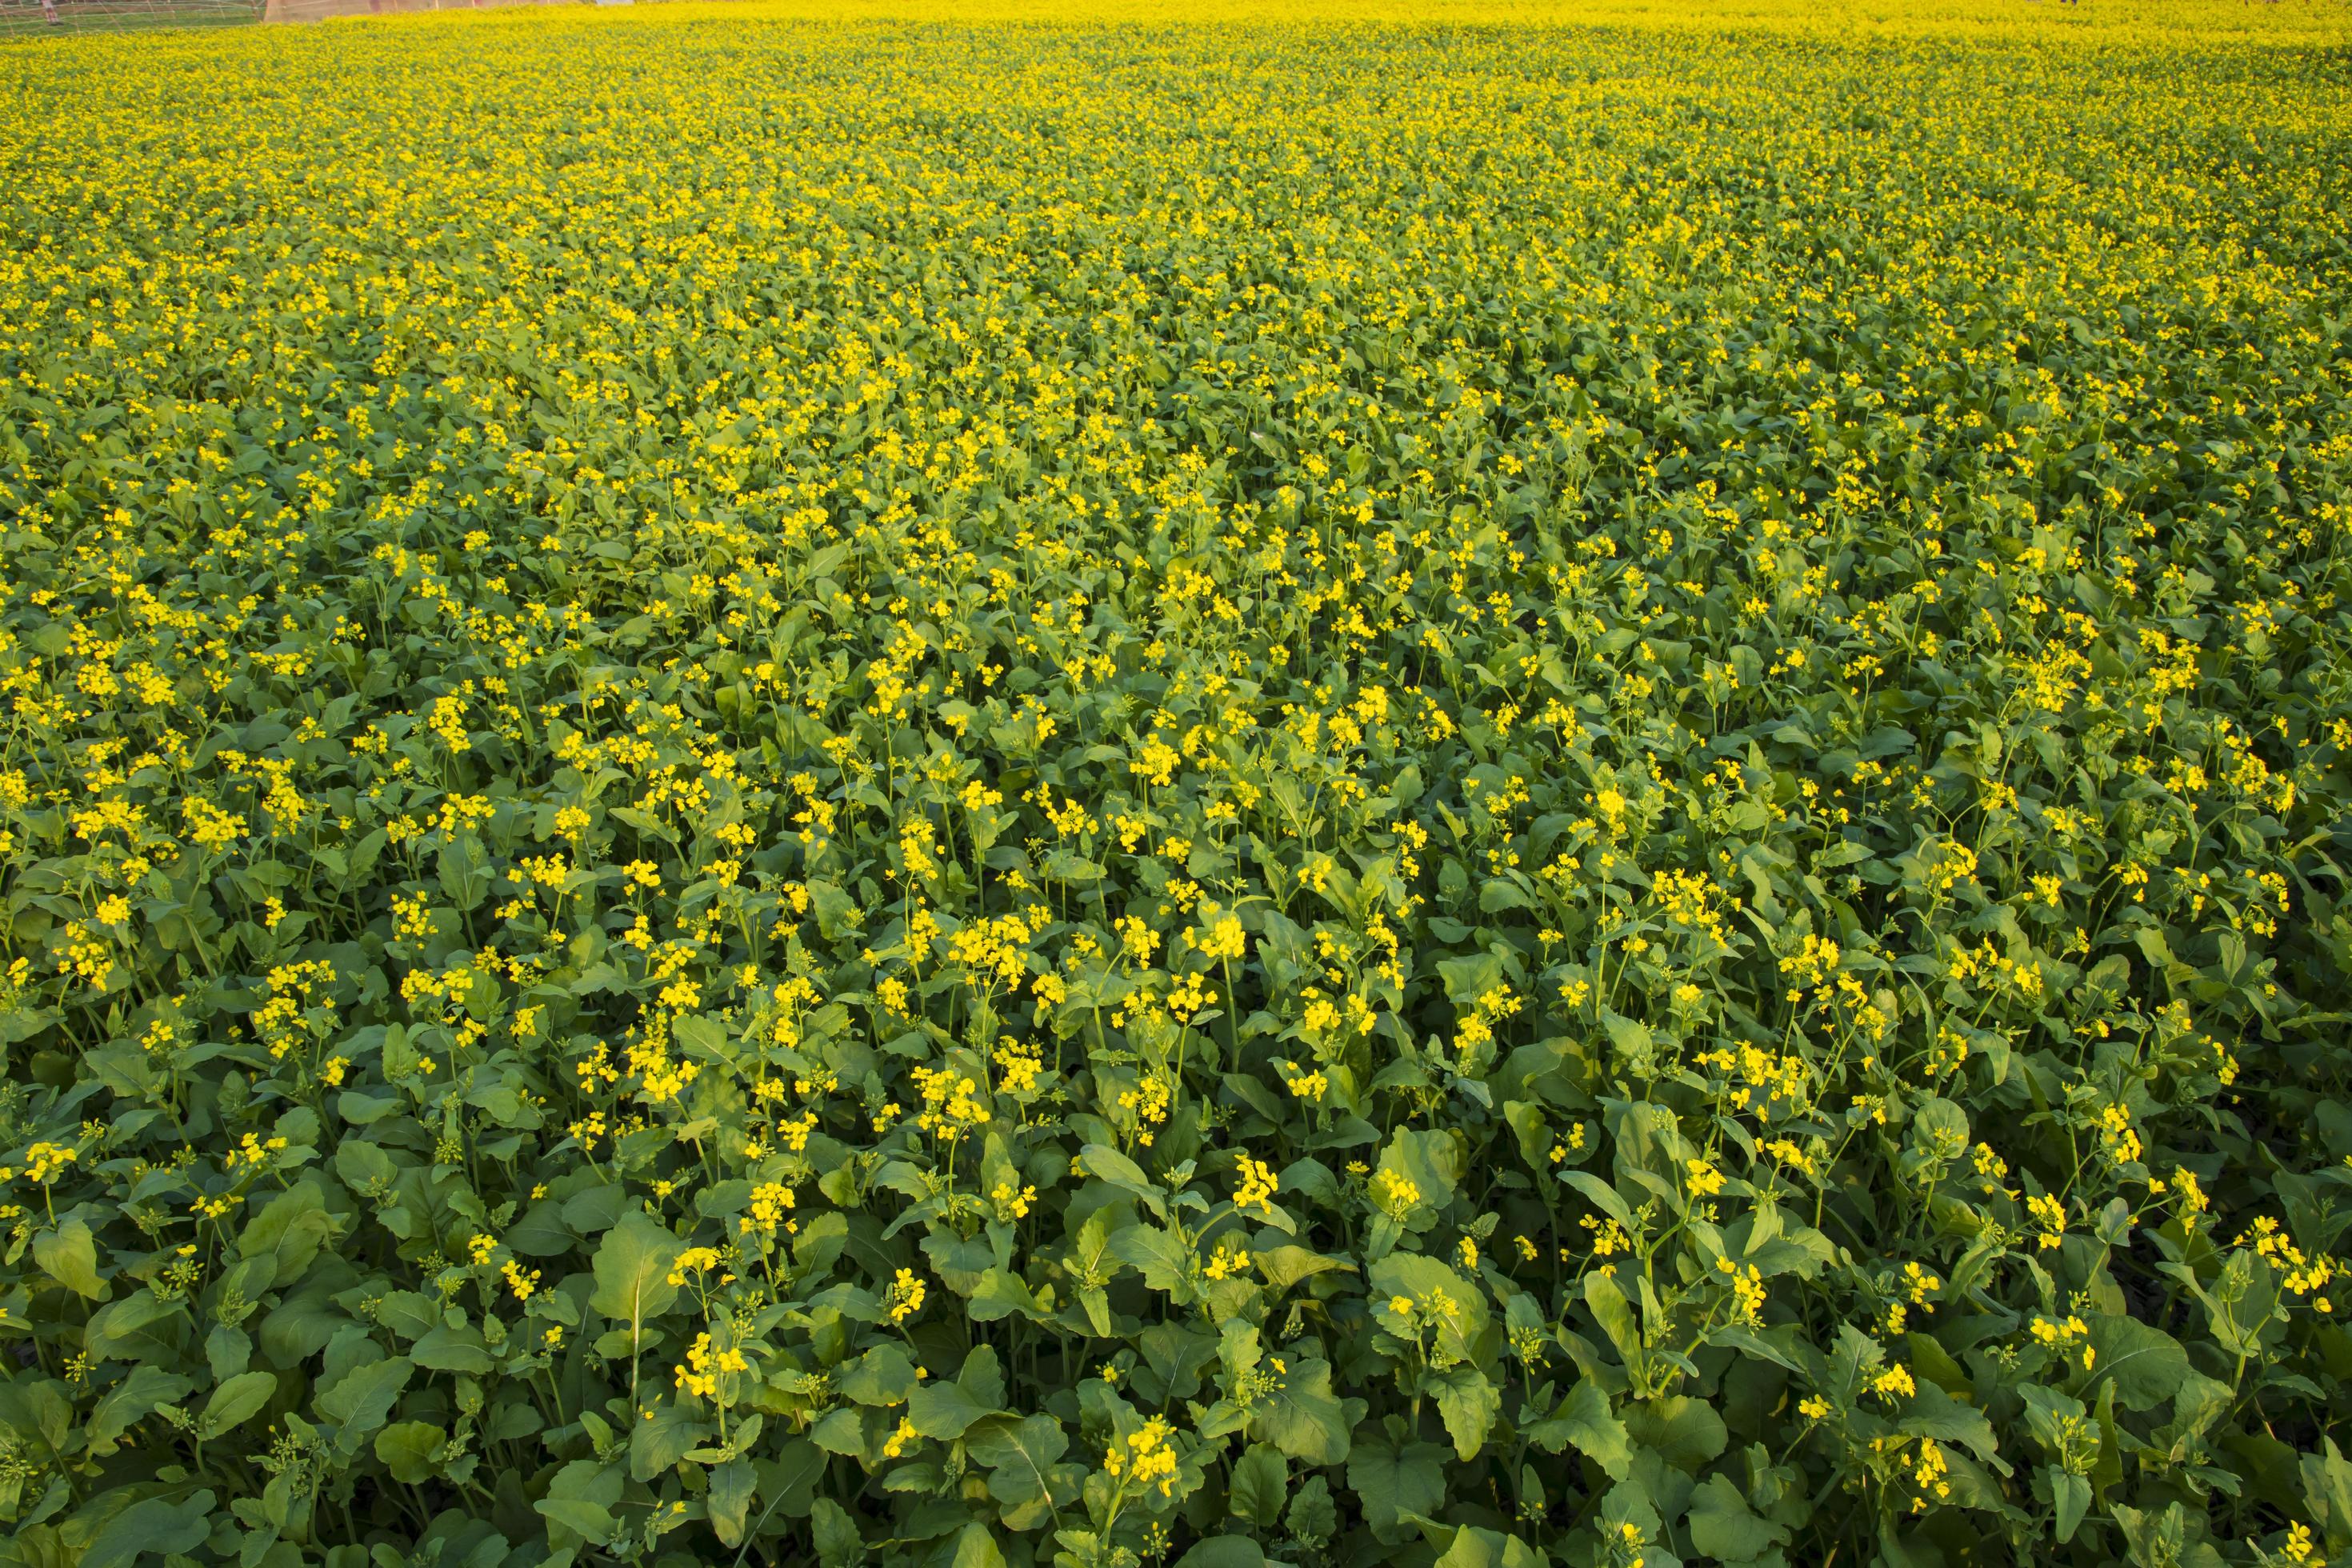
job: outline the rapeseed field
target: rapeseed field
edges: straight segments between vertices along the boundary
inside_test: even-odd
[[[1385,0],[1364,5],[796,4],[542,10],[30,44],[0,51],[0,1568],[512,1568],[867,1563],[896,1568],[2294,1565],[2352,1554],[2352,29],[2342,4]]]

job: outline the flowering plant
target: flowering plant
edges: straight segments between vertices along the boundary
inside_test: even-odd
[[[1775,0],[1731,33],[1679,1],[1623,28],[919,26],[557,11],[10,49],[0,79],[47,129],[0,194],[0,1568],[776,1563],[999,1565],[2300,1563],[2352,1552],[2344,1232],[2352,1213],[2352,919],[2344,907],[2352,738],[2346,75],[2297,6],[2006,20],[1936,5],[1878,36],[1837,11]]]

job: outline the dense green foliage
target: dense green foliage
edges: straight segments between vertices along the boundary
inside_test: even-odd
[[[2352,1552],[2343,1249],[2352,1165],[2352,912],[2342,908],[2351,759],[2352,100],[2343,50],[2141,39],[1837,38],[1791,9],[1783,30],[833,26],[747,16],[529,16],[84,44],[0,54],[0,102],[45,138],[0,188],[0,1563],[8,1568],[615,1563],[1134,1564],[2300,1563]]]

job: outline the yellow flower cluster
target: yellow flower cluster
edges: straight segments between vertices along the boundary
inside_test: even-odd
[[[1163,1417],[1154,1416],[1126,1438],[1123,1446],[1116,1443],[1107,1449],[1103,1466],[1104,1472],[1125,1486],[1156,1488],[1163,1497],[1172,1496],[1179,1463],[1173,1445],[1174,1429]]]
[[[922,1310],[927,1295],[927,1285],[908,1268],[899,1268],[886,1295],[885,1310],[892,1324],[903,1324]]]

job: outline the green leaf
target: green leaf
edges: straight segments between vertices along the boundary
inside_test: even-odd
[[[492,882],[491,873],[485,866],[481,846],[471,833],[462,833],[453,836],[442,847],[437,859],[437,879],[445,893],[460,914],[473,910],[488,897]]]
[[[1177,1561],[1176,1568],[1258,1568],[1266,1562],[1264,1551],[1255,1542],[1245,1536],[1223,1535],[1206,1538],[1198,1542]]]
[[[558,1551],[606,1541],[613,1533],[617,1523],[610,1509],[619,1502],[627,1480],[621,1466],[584,1458],[565,1464],[550,1486],[548,1495],[532,1505],[536,1511],[550,1521],[549,1541]]]
[[[316,1395],[315,1406],[320,1415],[338,1428],[337,1446],[346,1455],[357,1453],[361,1441],[383,1425],[415,1368],[407,1358],[396,1357],[355,1367]]]
[[[793,1253],[795,1269],[805,1278],[815,1277],[831,1268],[845,1248],[848,1237],[846,1219],[840,1212],[816,1215],[803,1225],[793,1239]]]
[[[682,1247],[675,1236],[640,1210],[624,1214],[598,1246],[593,1264],[595,1287],[588,1303],[597,1312],[630,1329],[633,1342],[641,1338],[643,1323],[666,1312],[677,1299],[679,1289],[667,1279]]]
[[[1629,1405],[1625,1415],[1625,1427],[1635,1447],[1652,1450],[1666,1462],[1693,1474],[1721,1455],[1729,1442],[1724,1417],[1706,1401],[1688,1396],[1667,1396]]]
[[[1498,877],[1483,881],[1480,886],[1478,901],[1481,912],[1490,914],[1533,907],[1532,900],[1525,890],[1512,881]]]
[[[270,1284],[281,1289],[299,1279],[336,1233],[335,1222],[325,1210],[319,1187],[306,1180],[276,1195],[249,1220],[237,1238],[237,1252],[241,1258],[268,1260],[271,1266]]]
[[[263,1321],[257,1337],[267,1361],[281,1369],[290,1370],[301,1361],[322,1351],[339,1331],[352,1321],[332,1300],[338,1288],[331,1279],[311,1278],[296,1286]]]
[[[1963,1107],[1939,1096],[1928,1096],[1913,1109],[1912,1137],[1937,1158],[1952,1160],[1967,1150],[1969,1137],[1969,1122]]]
[[[2092,1489],[2086,1478],[2051,1466],[2044,1468],[2052,1489],[2054,1513],[2054,1539],[2062,1546],[2069,1542],[2085,1516],[2092,1501]]]
[[[207,1441],[238,1426],[258,1413],[278,1392],[278,1378],[270,1373],[251,1371],[228,1379],[215,1388],[198,1420],[199,1435]]]
[[[1441,1509],[1446,1495],[1444,1465],[1448,1450],[1437,1445],[1415,1440],[1400,1444],[1387,1440],[1356,1443],[1347,1463],[1348,1484],[1356,1496],[1367,1523],[1384,1540],[1391,1539],[1402,1515],[1433,1515]]]
[[[749,1509],[756,1492],[758,1471],[751,1459],[738,1458],[719,1465],[710,1472],[706,1498],[707,1513],[715,1534],[723,1546],[740,1546],[744,1540]]]
[[[215,1494],[206,1489],[176,1504],[152,1498],[135,1502],[111,1516],[87,1546],[75,1568],[126,1568],[142,1555],[164,1556],[192,1552],[210,1536]]]
[[[959,1383],[933,1380],[916,1385],[908,1399],[908,1416],[919,1433],[929,1438],[957,1439],[976,1421],[991,1413]]]
[[[162,1332],[163,1325],[186,1311],[182,1302],[162,1300],[150,1290],[143,1289],[110,1302],[93,1312],[83,1336],[84,1352],[95,1363],[111,1360],[168,1361],[177,1353],[173,1339]]]
[[[2130,1411],[2144,1412],[2168,1404],[2191,1370],[2186,1349],[2161,1330],[2128,1316],[2103,1315],[2091,1321],[2087,1342],[2094,1352],[2092,1368],[2095,1379],[2113,1382],[2117,1400]]]
[[[859,1561],[865,1555],[865,1542],[855,1520],[837,1501],[822,1496],[815,1501],[811,1514],[813,1542],[818,1562],[827,1568]]]
[[[1654,1041],[1652,1031],[1641,1022],[1603,1007],[1601,1020],[1613,1049],[1622,1063],[1637,1074],[1646,1071],[1654,1059]]]
[[[1596,1271],[1584,1276],[1584,1299],[1599,1325],[1629,1369],[1641,1366],[1643,1361],[1641,1333],[1629,1301],[1612,1278]]]
[[[1351,1409],[1361,1412],[1361,1402],[1339,1399],[1333,1392],[1330,1367],[1319,1359],[1290,1359],[1278,1388],[1252,1405],[1247,1430],[1252,1439],[1269,1443],[1291,1458],[1311,1466],[1336,1464],[1346,1460],[1350,1450]]]
[[[966,1524],[958,1536],[955,1552],[948,1568],[1006,1568],[1005,1558],[987,1528],[977,1522]]]
[[[1493,1384],[1472,1366],[1458,1365],[1428,1375],[1428,1384],[1448,1433],[1454,1440],[1458,1457],[1466,1461],[1476,1456],[1501,1412],[1501,1394]]]
[[[1515,1535],[1465,1524],[1457,1528],[1444,1552],[1436,1559],[1433,1568],[1543,1568],[1548,1560]]]
[[[693,1450],[716,1436],[716,1426],[703,1419],[695,1407],[664,1399],[652,1405],[649,1411],[631,1425],[629,1436],[629,1470],[632,1480],[650,1483],[680,1463]]]
[[[1268,1445],[1255,1444],[1248,1446],[1234,1464],[1228,1492],[1229,1511],[1264,1527],[1275,1524],[1287,1498],[1287,1466],[1281,1453]]]
[[[1790,1540],[1788,1528],[1755,1515],[1744,1496],[1727,1477],[1718,1474],[1709,1478],[1693,1492],[1687,1521],[1692,1542],[1697,1552],[1727,1563],[1758,1557]]]
[[[1006,1386],[1000,1356],[992,1346],[983,1343],[973,1348],[967,1357],[955,1381],[986,1410],[1002,1408],[1006,1397]]]
[[[1439,1259],[1415,1253],[1392,1253],[1371,1264],[1368,1276],[1370,1300],[1385,1320],[1391,1300],[1402,1297],[1412,1303],[1418,1323],[1434,1322],[1433,1342],[1438,1352],[1461,1361],[1477,1358],[1477,1343],[1492,1319],[1485,1291]]]
[[[759,1478],[758,1489],[778,1516],[788,1519],[805,1518],[828,1462],[825,1453],[805,1436],[787,1439],[775,1460],[759,1459],[754,1462]]]
[[[1434,966],[1443,984],[1447,1002],[1457,1007],[1472,1005],[1480,998],[1503,984],[1506,977],[1500,959],[1491,951],[1465,957],[1440,959]]]
[[[568,1255],[580,1242],[565,1218],[562,1205],[549,1199],[532,1205],[513,1226],[508,1229],[501,1239],[514,1251],[527,1258],[560,1258]]]
[[[390,1186],[398,1175],[397,1168],[381,1144],[357,1138],[347,1138],[337,1148],[334,1160],[335,1170],[346,1186],[362,1193]]]
[[[247,1369],[252,1351],[252,1338],[242,1330],[225,1323],[215,1323],[205,1338],[205,1350],[209,1367],[217,1382],[225,1382]]]
[[[1737,1351],[1743,1355],[1771,1363],[1791,1372],[1803,1373],[1805,1369],[1796,1357],[1760,1333],[1736,1324],[1727,1324],[1712,1329],[1707,1335],[1707,1342]]]
[[[41,1232],[33,1238],[32,1250],[36,1263],[50,1277],[88,1300],[102,1300],[110,1292],[99,1275],[94,1237],[89,1226],[79,1219],[70,1219],[56,1230]]]
[[[993,1418],[969,1429],[964,1442],[971,1461],[989,1469],[988,1492],[999,1503],[1001,1520],[1009,1530],[1034,1531],[1052,1514],[1062,1498],[1056,1496],[1056,1464],[1069,1445],[1058,1421],[1040,1413],[1019,1419]]]
[[[408,1485],[422,1485],[438,1472],[437,1457],[447,1437],[441,1426],[428,1422],[413,1420],[392,1423],[376,1435],[373,1447],[375,1457],[385,1465],[394,1479]]]
[[[1612,1480],[1623,1480],[1632,1469],[1633,1452],[1626,1426],[1612,1414],[1607,1394],[1591,1380],[1579,1380],[1551,1415],[1527,1425],[1524,1431],[1530,1441],[1554,1454],[1571,1445],[1597,1463]]]
[[[966,1305],[966,1314],[975,1321],[994,1321],[1015,1314],[1041,1321],[1049,1316],[1040,1305],[1034,1291],[1020,1275],[992,1266],[983,1276]]]
[[[1113,1233],[1108,1247],[1109,1254],[1140,1271],[1147,1288],[1161,1293],[1176,1292],[1186,1281],[1192,1259],[1183,1246],[1172,1234],[1153,1226],[1134,1224]]]
[[[154,1366],[143,1364],[133,1367],[121,1383],[101,1396],[91,1412],[85,1434],[91,1457],[102,1458],[114,1451],[123,1433],[162,1405],[178,1401],[194,1386],[192,1378]]]
[[[819,1448],[827,1453],[863,1459],[867,1457],[868,1444],[866,1433],[866,1425],[862,1410],[854,1406],[841,1406],[826,1414],[810,1429],[809,1439]]]
[[[2330,1542],[2340,1541],[2352,1542],[2352,1462],[2347,1462],[2333,1437],[2322,1436],[2320,1452],[2304,1454],[2300,1466],[2305,1508],[2324,1529]]]
[[[418,1339],[409,1353],[418,1365],[433,1370],[479,1374],[490,1373],[495,1363],[479,1330],[469,1326],[459,1329],[444,1322]]]
[[[907,1403],[910,1393],[918,1387],[914,1363],[898,1345],[887,1342],[877,1345],[835,1373],[835,1385],[842,1397],[861,1405],[888,1409]]]
[[[1142,1196],[1159,1197],[1160,1189],[1132,1159],[1110,1145],[1099,1143],[1087,1143],[1081,1148],[1079,1159],[1087,1176],[1101,1180]],[[1163,1215],[1165,1209],[1155,1209]]]
[[[1286,1289],[1300,1280],[1324,1272],[1336,1271],[1355,1272],[1356,1265],[1348,1258],[1318,1253],[1307,1247],[1286,1244],[1253,1251],[1252,1257],[1262,1276],[1277,1289]]]
[[[1467,1168],[1465,1145],[1459,1135],[1448,1131],[1399,1129],[1385,1146],[1377,1164],[1410,1183],[1418,1194],[1418,1205],[1426,1210],[1443,1210],[1451,1201]]]
[[[1982,1410],[1955,1399],[1935,1384],[1923,1382],[1902,1413],[1899,1428],[1908,1435],[1932,1437],[1963,1447],[2006,1475],[2010,1468],[2000,1458],[1993,1431]]]
[[[1295,1540],[1330,1540],[1338,1533],[1339,1526],[1336,1501],[1331,1495],[1330,1485],[1324,1473],[1307,1475],[1303,1483],[1293,1489],[1284,1517],[1284,1525]]]
[[[1616,1221],[1630,1233],[1637,1228],[1633,1209],[1614,1188],[1593,1173],[1567,1167],[1559,1173],[1558,1179],[1584,1196],[1604,1215]]]

